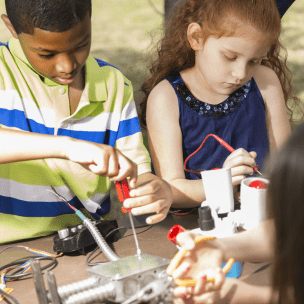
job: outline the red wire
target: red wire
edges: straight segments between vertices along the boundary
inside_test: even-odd
[[[198,173],[196,172],[186,168],[186,164],[188,160],[200,150],[206,141],[210,136],[212,136],[216,138],[217,136],[216,137],[212,134],[210,134],[206,136],[204,140],[198,148],[198,149],[191,154],[187,157],[184,163],[184,170],[188,172],[190,172],[196,174]]]
[[[223,146],[232,153],[233,152],[236,150],[233,148],[227,143],[222,139],[216,135],[214,134],[210,134],[206,136],[204,140],[196,151],[195,151],[187,157],[184,163],[184,170],[192,173],[197,174],[197,172],[191,170],[186,168],[186,164],[189,159],[201,149],[208,137],[212,136]],[[261,174],[258,170],[257,167],[253,167],[253,170]]]

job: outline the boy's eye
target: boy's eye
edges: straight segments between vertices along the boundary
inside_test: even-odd
[[[85,48],[88,44],[88,42],[83,45],[76,48],[78,49]]]
[[[49,59],[53,57],[54,55],[55,54],[51,54],[45,55],[39,54],[38,53],[39,57]]]

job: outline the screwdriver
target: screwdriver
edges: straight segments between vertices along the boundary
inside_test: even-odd
[[[126,200],[124,199],[130,198],[129,192],[130,192],[127,179],[126,178],[121,181],[117,182],[115,182],[116,189],[118,196],[119,199],[122,203]],[[139,247],[136,231],[135,230],[133,218],[131,212],[131,208],[125,209],[127,208],[123,207],[121,209],[123,213],[129,212],[128,213],[128,214],[132,229],[134,237],[135,243],[137,250],[137,255],[139,256],[141,255],[141,251]]]

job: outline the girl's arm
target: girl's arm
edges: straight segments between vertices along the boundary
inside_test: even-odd
[[[146,117],[150,150],[155,171],[158,176],[170,183],[173,193],[173,207],[190,207],[199,206],[205,199],[205,195],[202,183],[202,180],[186,180],[183,165],[182,138],[182,134],[179,122],[179,115],[178,100],[174,90],[168,81],[164,80],[157,85],[152,91],[148,99]],[[233,169],[231,170],[233,186],[238,185],[245,178],[243,174],[252,174],[255,164],[254,157],[256,156],[255,152],[249,153],[243,149],[238,149],[229,155],[226,162],[224,163],[224,167],[229,167]]]
[[[204,191],[201,180],[186,180],[183,167],[182,135],[179,123],[179,112],[177,96],[168,81],[164,80],[157,85],[152,91],[148,98],[146,118],[147,124],[149,143],[150,150],[156,175],[164,179],[170,183],[173,193],[173,207],[189,207],[198,206],[205,198]]]
[[[268,303],[271,293],[271,288],[261,289],[258,287],[248,285],[238,280],[224,279],[224,274],[218,272],[219,267],[231,257],[236,261],[250,262],[255,261],[269,261],[273,259],[274,255],[274,243],[275,233],[273,220],[267,220],[251,230],[237,234],[231,237],[217,239],[204,243],[195,244],[193,240],[195,236],[190,232],[180,233],[177,237],[178,244],[188,251],[182,262],[172,275],[174,279],[186,278],[195,278],[198,282],[193,291],[188,288],[180,287],[175,288],[174,294],[181,297],[182,295],[190,292],[194,294],[195,303]],[[217,278],[214,283],[210,283],[203,279],[204,276]],[[218,291],[203,294],[207,291],[213,291],[220,290]]]
[[[220,290],[216,291],[209,292],[198,295],[193,295],[189,298],[190,295],[186,296],[185,291],[183,288],[178,289],[177,287],[174,291],[174,294],[176,297],[173,304],[184,304],[189,303],[190,299],[192,304],[208,304],[212,303],[217,304],[269,304],[272,298],[272,288],[269,286],[261,287],[263,286],[256,286],[245,283],[240,280],[236,279],[226,279]]]
[[[267,67],[261,65],[257,70],[254,77],[264,100],[266,111],[266,121],[269,140],[270,148],[270,152],[276,151],[285,141],[289,136],[291,132],[290,124],[289,123],[282,88],[279,80],[275,72],[271,69]]]

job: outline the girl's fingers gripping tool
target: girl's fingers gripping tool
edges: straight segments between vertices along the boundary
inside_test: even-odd
[[[173,271],[178,267],[185,255],[186,255],[187,251],[186,249],[181,248],[171,261],[166,270],[167,271],[168,275],[172,276]],[[175,225],[169,230],[168,235],[168,239],[174,243],[176,244],[176,238],[179,233],[186,231],[183,227],[179,225]],[[186,287],[193,287],[197,284],[197,280],[195,279],[174,279],[175,283],[179,286]],[[195,244],[204,243],[217,238],[214,237],[200,235],[197,235],[194,240]],[[222,269],[223,274],[227,274],[233,265],[234,261],[234,259],[230,258],[226,264]],[[211,278],[207,278],[207,282],[214,282],[216,278],[212,277]]]
[[[117,182],[115,182],[116,189],[118,196],[119,199],[122,203],[126,200],[124,199],[130,198],[130,196],[129,192],[130,192],[127,179],[126,178],[121,181]],[[129,218],[133,233],[136,246],[137,250],[137,255],[141,256],[141,251],[139,247],[138,241],[134,225],[133,218],[131,212],[132,208],[128,208],[122,207],[121,209],[123,213],[127,213],[128,211]]]

